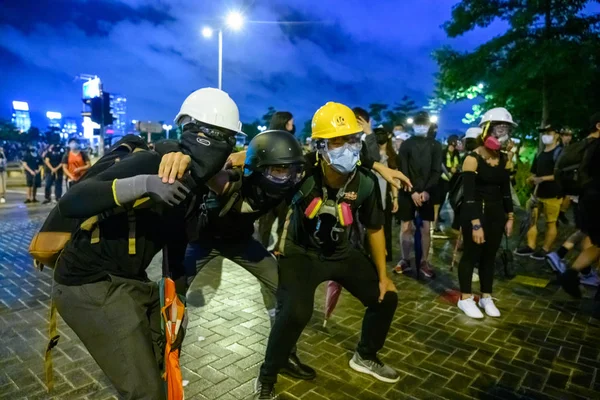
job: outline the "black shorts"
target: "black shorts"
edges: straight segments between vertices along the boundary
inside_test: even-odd
[[[27,187],[31,187],[40,188],[41,186],[41,177],[39,173],[34,176],[26,172],[26,185]]]
[[[398,198],[398,202],[399,208],[397,214],[398,218],[402,221],[410,221],[414,220],[417,210],[422,220],[427,221],[434,221],[434,205],[431,199],[423,204],[421,207],[417,207],[414,203],[411,197],[410,193],[404,192],[399,192]]]
[[[579,208],[578,212],[581,231],[589,236],[592,243],[597,246],[600,246],[600,207],[597,206],[600,204],[600,192],[594,191],[586,191],[579,198]]]

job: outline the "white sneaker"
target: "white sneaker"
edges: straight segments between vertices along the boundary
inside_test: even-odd
[[[490,297],[487,298],[481,297],[479,301],[479,307],[483,308],[488,316],[493,317],[500,317],[500,313],[496,306],[495,305],[493,299]]]
[[[6,201],[4,197],[3,197],[1,198],[0,199],[0,204],[2,204],[6,203]]]
[[[484,317],[484,316],[477,306],[475,302],[473,296],[464,300],[458,300],[458,308],[462,310],[466,315],[472,318],[480,319]]]

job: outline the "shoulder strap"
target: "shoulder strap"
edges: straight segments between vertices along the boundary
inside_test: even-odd
[[[225,204],[222,208],[219,214],[219,217],[223,217],[229,212],[240,196],[240,192],[242,187],[242,179],[238,180],[230,183],[231,185],[228,191],[229,198]]]
[[[315,181],[314,176],[309,176],[303,183],[298,191],[297,191],[292,200],[292,205],[295,205],[302,200],[307,197],[310,192],[314,189],[315,185]]]
[[[374,187],[374,182],[375,182],[373,178],[372,173],[364,171],[361,169],[359,169],[359,184],[357,194],[356,204],[359,206],[365,201],[372,192]]]

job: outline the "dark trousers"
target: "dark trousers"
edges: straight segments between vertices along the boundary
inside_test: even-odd
[[[389,201],[384,212],[385,218],[384,225],[384,229],[386,252],[386,261],[393,261],[392,246],[392,224],[393,222],[392,205]]]
[[[62,172],[58,172],[55,174],[47,172],[45,178],[45,200],[51,200],[51,190],[54,185],[55,197],[57,201],[62,197],[63,183],[63,176]]]
[[[261,292],[265,306],[273,318],[276,307],[276,292],[278,284],[278,264],[276,259],[257,241],[252,238],[235,241],[227,240],[205,240],[189,243],[185,253],[184,266],[186,273],[188,288],[198,272],[214,258],[219,257],[226,258],[241,266],[257,278],[261,284]]]
[[[336,261],[324,261],[316,252],[308,252],[287,242],[286,247],[286,256],[280,258],[280,282],[277,295],[281,308],[270,333],[265,359],[260,371],[260,382],[276,382],[279,370],[287,361],[287,356],[311,318],[314,306],[314,296],[317,286],[322,282],[332,280],[339,283],[367,307],[363,321],[361,338],[356,350],[366,359],[373,359],[383,346],[396,309],[398,298],[396,293],[388,292],[379,304],[379,279],[375,266],[365,254],[355,249],[350,250],[347,258]]]
[[[482,293],[492,293],[496,257],[503,237],[507,218],[501,202],[486,203],[483,217],[481,221],[485,242],[480,245],[474,242],[472,236],[472,226],[471,221],[466,220],[462,221],[463,244],[463,254],[459,263],[458,270],[460,289],[462,293],[472,293],[472,276],[474,268],[477,266],[480,279],[480,288]]]
[[[57,309],[61,316],[77,335],[123,399],[166,399],[164,382],[161,377],[160,365],[163,359],[160,307],[159,289],[157,283],[140,281],[111,276],[106,280],[89,284],[74,286],[68,286],[54,283],[53,296]]]

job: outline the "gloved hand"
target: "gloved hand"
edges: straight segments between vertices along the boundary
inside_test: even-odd
[[[161,178],[157,175],[138,175],[138,176],[127,178],[117,180],[114,187],[114,194],[119,204],[129,203],[138,199],[146,195],[172,206],[178,205],[186,198],[190,191],[183,183],[177,181],[172,184],[162,182]]]

